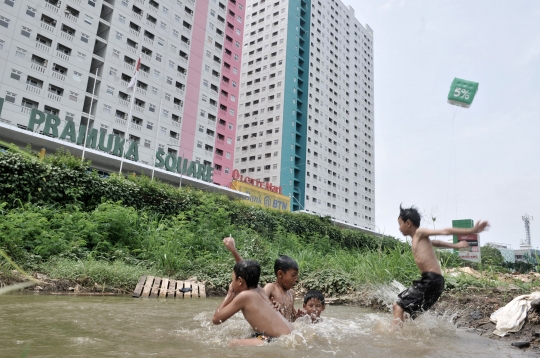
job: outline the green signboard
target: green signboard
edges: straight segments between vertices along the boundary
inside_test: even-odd
[[[469,81],[457,78],[454,78],[451,84],[450,90],[448,96],[448,103],[466,108],[469,108],[472,103],[476,93],[478,90],[479,83],[475,82]]]

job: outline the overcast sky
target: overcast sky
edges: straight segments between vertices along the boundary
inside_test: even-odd
[[[342,0],[347,5],[352,5],[359,20],[374,29],[375,69],[375,120],[376,224],[380,232],[401,238],[397,223],[400,203],[417,206],[425,215],[422,225],[432,227],[431,216],[436,216],[435,228],[449,227],[454,219],[488,219],[491,224],[490,230],[481,235],[481,244],[488,242],[510,243],[515,250],[526,236],[522,215],[538,216],[531,223],[532,247],[540,246],[540,1],[530,0],[497,1],[367,0]],[[447,97],[453,77],[479,82],[479,90],[470,108],[465,109],[447,104]]]

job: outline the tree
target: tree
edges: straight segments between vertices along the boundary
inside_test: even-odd
[[[484,264],[494,266],[502,266],[505,261],[504,258],[501,253],[498,249],[490,246],[483,246],[480,251],[481,253],[481,260],[482,264]]]

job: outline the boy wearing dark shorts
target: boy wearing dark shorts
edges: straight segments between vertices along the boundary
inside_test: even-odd
[[[456,244],[435,240],[430,240],[429,236],[442,235],[465,235],[479,233],[489,226],[488,221],[478,222],[472,229],[453,228],[449,228],[441,230],[432,230],[423,228],[419,228],[420,224],[420,215],[415,207],[403,209],[400,205],[400,214],[398,218],[399,228],[403,235],[412,237],[412,250],[415,262],[423,276],[418,280],[413,281],[412,286],[398,295],[398,300],[393,305],[393,323],[398,326],[401,326],[404,320],[404,312],[409,313],[412,319],[416,318],[418,314],[429,309],[435,303],[442,293],[444,289],[444,278],[436,256],[433,247],[456,248],[461,248],[468,247],[466,240]]]

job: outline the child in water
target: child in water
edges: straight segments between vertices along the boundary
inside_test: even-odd
[[[320,316],[325,309],[325,300],[324,296],[320,291],[316,290],[309,290],[304,297],[303,311],[300,311],[301,315],[306,315],[310,317],[313,323],[321,322],[322,318]]]
[[[420,271],[422,277],[418,280],[413,281],[412,286],[398,295],[398,299],[393,305],[393,323],[397,326],[401,326],[404,320],[404,312],[409,313],[414,320],[418,314],[429,309],[435,303],[442,293],[444,289],[444,278],[436,256],[433,247],[458,248],[464,248],[469,246],[466,240],[456,244],[435,240],[430,240],[430,236],[439,235],[464,235],[480,233],[489,226],[488,221],[477,222],[475,226],[469,229],[457,228],[449,228],[441,230],[435,230],[419,228],[421,219],[417,209],[413,207],[404,209],[400,205],[400,213],[398,218],[399,228],[403,235],[412,237],[412,250],[415,262]]]
[[[240,310],[255,332],[251,338],[234,340],[230,342],[230,346],[255,346],[270,342],[272,338],[292,333],[294,327],[284,317],[275,310],[263,289],[258,286],[260,274],[260,266],[256,261],[250,260],[241,260],[234,265],[232,276],[232,281],[229,287],[227,295],[224,300],[216,310],[213,316],[212,322],[217,325],[225,321]]]
[[[294,306],[294,291],[292,288],[296,283],[298,279],[298,266],[295,260],[282,254],[275,262],[274,267],[274,271],[276,275],[276,282],[266,284],[264,290],[267,295],[272,301],[276,307],[288,321],[293,322],[297,317],[302,315],[301,310],[295,311]],[[236,262],[238,262],[242,259],[235,246],[234,238],[230,237],[225,237],[223,241],[226,247],[232,254]]]

